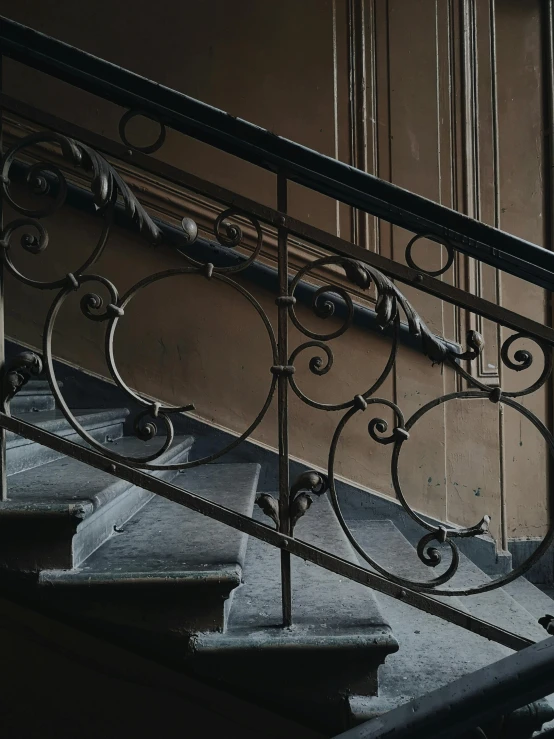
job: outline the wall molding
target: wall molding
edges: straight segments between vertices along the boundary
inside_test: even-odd
[[[213,226],[220,213],[228,207],[171,183],[152,176],[129,163],[106,156],[107,160],[115,167],[148,211],[154,216],[177,226],[185,215],[196,221],[200,233],[207,239],[214,239]],[[59,166],[63,169],[69,182],[83,189],[89,188],[89,180],[82,171],[67,172],[67,166],[54,145],[42,145],[27,148],[21,160],[31,163],[42,161]],[[362,304],[369,306],[375,304],[375,298],[349,282],[338,267],[330,266],[311,271],[307,279],[314,282],[318,280],[330,285],[345,289]],[[289,263],[292,269],[299,270],[328,253],[316,246],[293,236],[289,236]],[[6,147],[10,147],[26,136],[44,129],[8,114],[4,114],[3,135]],[[278,263],[276,230],[262,223],[263,242],[259,259],[268,265],[276,267]],[[256,231],[246,219],[236,218],[243,231],[243,243],[234,253],[251,253],[256,244]]]
[[[192,258],[204,263],[211,262],[216,266],[236,266],[247,260],[248,256],[200,236],[194,244],[185,247]],[[264,289],[277,294],[279,281],[277,268],[270,264],[255,261],[240,273],[241,277]],[[380,328],[375,310],[369,306],[353,300],[352,325],[385,337],[392,337],[391,328],[384,331]],[[95,208],[92,194],[88,188],[81,187],[72,182],[68,184],[67,204],[94,218]],[[169,248],[183,248],[183,234],[180,228],[153,216],[153,220],[163,233],[165,242]],[[302,279],[297,286],[295,296],[300,304],[312,307],[319,287]],[[421,338],[413,335],[405,322],[400,323],[399,340],[402,345],[422,354]],[[133,230],[133,225],[123,205],[119,204],[115,207],[114,220],[115,224]],[[342,320],[347,318],[349,311],[345,301],[338,295],[334,295],[335,317]],[[16,161],[13,165],[15,172],[22,181],[30,164]],[[459,344],[445,340],[448,346],[457,354],[463,350]]]

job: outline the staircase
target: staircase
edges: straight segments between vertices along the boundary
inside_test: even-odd
[[[8,435],[7,444],[9,500],[0,504],[1,559],[6,591],[33,605],[209,681],[329,735],[377,715],[505,656],[509,650],[299,559],[293,558],[294,625],[282,630],[278,550],[258,540],[50,450]],[[255,505],[260,465],[242,462],[235,452],[235,462],[161,473],[166,480],[266,523]],[[510,586],[479,596],[469,596],[454,605],[536,641],[546,636],[536,619],[552,610],[552,600],[523,578]],[[349,525],[364,548],[397,573],[423,579],[430,574],[392,520],[349,520]],[[358,561],[332,510],[326,495],[315,501],[312,511],[298,522],[295,536],[353,562]],[[78,411],[81,423],[94,438],[128,456],[144,453],[144,442],[123,434],[127,409]],[[12,405],[12,414],[71,438],[76,435],[53,407],[53,400],[44,382],[31,381]],[[548,703],[542,702],[532,715],[524,712],[514,718],[524,737],[554,714]],[[194,437],[180,436],[161,461],[174,463],[194,459]],[[470,559],[463,558],[459,576],[464,586],[488,578]]]
[[[429,738],[463,735],[526,739],[554,718],[550,701],[537,699],[551,692],[554,640],[523,648],[547,636],[536,621],[553,610],[551,599],[523,578],[504,588],[458,600],[434,595],[432,589],[398,580],[391,573],[420,581],[442,572],[445,583],[456,569],[459,539],[481,545],[491,518],[461,529],[423,520],[403,497],[397,478],[399,456],[413,428],[427,413],[454,400],[509,408],[531,423],[554,457],[554,436],[540,413],[552,389],[554,330],[544,323],[543,303],[534,318],[467,290],[465,263],[470,258],[543,290],[554,291],[554,253],[355,168],[0,16],[0,59],[40,72],[122,109],[118,141],[4,95],[0,73],[1,112],[13,117],[1,168],[0,266],[15,288],[15,310],[27,306],[7,333],[33,345],[42,326],[41,356],[27,350],[10,360],[2,353],[0,572],[4,604],[60,625],[91,638],[164,667],[231,699],[239,716],[246,704],[300,727],[300,736],[373,735],[386,723],[412,731],[406,714],[430,727]],[[242,320],[237,300],[246,300],[266,344],[268,396],[242,438],[220,446],[226,411],[235,411],[236,387],[208,412],[215,426],[187,417],[192,405],[171,409],[146,399],[165,395],[165,382],[132,391],[122,379],[113,353],[115,328],[123,317],[140,342],[150,337],[149,321],[144,336],[129,304],[139,291],[178,275],[231,290],[228,303],[205,292],[217,312],[235,311],[245,354],[258,352],[257,336]],[[63,329],[56,321],[66,302],[78,298],[82,318],[104,325],[102,352],[116,387],[102,397],[73,402],[75,418],[56,410],[49,388],[57,389],[53,341]],[[348,422],[371,407],[367,431],[374,444],[391,445],[391,482],[403,507],[352,509],[344,522],[324,492],[337,496],[335,456]],[[165,143],[167,128],[272,174],[276,207],[258,203],[172,165],[171,149],[151,158]],[[329,343],[353,326],[381,334],[388,342],[383,371],[368,390],[344,376],[345,401],[334,404],[295,382],[296,369],[321,377],[332,368],[334,353]],[[406,234],[405,250],[395,235],[393,259],[297,219],[288,207],[289,194],[298,186]],[[342,414],[327,450],[327,478],[314,472],[292,481],[290,449],[293,393],[307,407]],[[91,253],[46,282],[48,270],[20,271],[16,250],[35,260],[56,234],[60,255],[74,257],[74,233],[83,233],[90,215],[103,222]],[[408,299],[413,290],[448,304],[457,342],[438,336]],[[0,605],[0,633],[14,664],[25,653],[29,690],[40,696],[45,680],[33,674],[34,642],[21,630],[19,647],[11,648]],[[480,374],[486,340],[476,329],[483,319],[497,325],[497,386]],[[149,146],[133,145],[125,126],[138,115],[159,126],[159,137]],[[171,296],[151,308],[163,329],[159,346],[176,343]],[[473,586],[489,577],[463,554],[449,587]],[[213,361],[221,362],[217,335],[191,324],[185,350],[204,356],[196,335],[205,338]],[[442,249],[441,269],[420,266],[411,249],[423,238]],[[268,419],[279,439],[278,452],[243,443]],[[448,372],[448,382],[435,383],[420,364],[403,361],[406,347]],[[76,211],[78,230],[50,228],[42,222],[66,205]],[[142,243],[163,247],[163,252],[129,250],[113,236],[114,226],[124,228]],[[47,707],[53,734],[65,720],[66,691]],[[168,184],[175,211],[149,203],[161,181]],[[138,429],[145,417],[164,418],[169,444],[161,446],[152,423]],[[551,531],[535,553],[542,556],[553,541],[552,510],[537,509]],[[140,463],[146,448],[158,465],[174,468],[146,473]],[[365,552],[391,572],[372,572],[355,552]],[[418,410],[407,418],[404,400],[417,385]],[[417,550],[402,522],[407,516],[420,527]],[[4,734],[21,737],[25,716],[16,716]],[[0,695],[9,703],[11,673],[3,669]],[[192,373],[191,387],[210,384],[204,369]],[[20,190],[42,201],[36,207],[19,203]],[[475,671],[487,665],[483,701]],[[77,330],[67,322],[62,337],[69,348]],[[450,548],[449,563],[441,565],[437,543]],[[396,380],[406,376],[412,389],[401,397]],[[119,263],[112,282],[103,255]],[[101,703],[96,684],[82,702]],[[363,345],[363,374],[375,348]],[[496,641],[524,651],[497,664],[509,652]],[[205,706],[197,712],[188,692],[189,712],[196,724]],[[37,289],[49,298],[35,314]],[[75,733],[90,739],[97,737],[85,724]],[[349,526],[360,546],[355,550],[344,530]],[[136,739],[154,733],[146,727],[131,732]],[[243,388],[254,382],[241,364]],[[144,260],[145,274],[134,271],[134,259]],[[22,713],[34,704],[23,690]],[[316,330],[304,317],[329,322]],[[299,428],[302,435],[317,427],[311,420]],[[72,676],[71,662],[61,669],[64,680]],[[372,414],[383,407],[393,423]],[[196,293],[191,293],[191,314],[198,311]],[[66,359],[88,366],[79,353]],[[350,456],[356,463],[361,449],[353,445]],[[232,333],[226,351],[235,356]],[[138,438],[128,435],[133,418]],[[522,386],[511,381],[521,371]],[[530,689],[521,679],[532,674]]]

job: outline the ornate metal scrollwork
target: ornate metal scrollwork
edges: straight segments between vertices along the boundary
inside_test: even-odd
[[[538,417],[516,400],[541,388],[552,374],[552,347],[533,337],[517,332],[504,340],[499,354],[506,370],[521,373],[536,365],[529,348],[515,348],[518,341],[531,340],[543,353],[543,365],[537,379],[518,391],[489,387],[472,376],[465,367],[483,353],[484,339],[477,331],[468,332],[466,348],[460,349],[433,333],[399,288],[384,274],[367,263],[340,255],[319,258],[299,270],[277,298],[281,312],[305,338],[292,352],[279,350],[272,323],[262,305],[234,277],[259,258],[263,242],[262,224],[255,216],[233,207],[222,210],[213,223],[214,239],[227,250],[245,247],[245,232],[254,237],[254,247],[241,262],[226,267],[198,261],[185,249],[178,248],[185,266],[156,273],[135,283],[123,296],[108,278],[90,272],[106,248],[116,206],[122,205],[135,228],[150,243],[163,244],[163,233],[112,165],[93,149],[70,138],[52,133],[39,133],[22,139],[5,154],[0,169],[2,196],[20,216],[8,223],[0,235],[0,256],[13,276],[29,287],[56,291],[44,323],[42,360],[32,353],[23,353],[3,376],[3,399],[5,406],[30,375],[41,371],[41,361],[59,409],[82,439],[109,459],[149,470],[175,470],[205,464],[221,457],[251,435],[265,417],[275,395],[277,384],[285,378],[293,392],[307,405],[327,412],[342,412],[329,449],[327,476],[314,471],[303,472],[289,489],[286,526],[281,520],[279,502],[269,493],[260,494],[255,502],[280,530],[293,534],[297,523],[311,507],[315,498],[328,491],[336,516],[355,550],[374,570],[402,586],[439,595],[456,595],[485,592],[517,578],[538,560],[554,540],[554,525],[533,555],[516,570],[496,580],[468,589],[440,588],[455,577],[460,560],[457,539],[487,535],[491,518],[486,514],[477,524],[464,528],[433,525],[413,509],[399,479],[399,460],[416,424],[436,407],[457,400],[465,403],[485,399],[511,407],[534,425],[554,456],[554,437]],[[269,389],[256,418],[243,433],[217,452],[185,463],[161,464],[160,459],[174,441],[174,417],[194,409],[193,402],[176,407],[152,401],[131,388],[118,370],[114,348],[117,327],[124,321],[131,302],[147,288],[174,277],[185,280],[206,279],[228,287],[249,304],[262,323],[271,353]],[[359,544],[342,514],[336,487],[335,463],[339,441],[350,420],[376,406],[386,409],[393,422],[371,412],[366,428],[371,442],[391,448],[391,479],[398,501],[423,532],[416,548],[418,559],[437,574],[432,578],[420,581],[398,576],[379,563]],[[132,424],[137,437],[147,442],[161,438],[156,450],[134,458],[121,456],[89,435],[66,404],[56,380],[51,342],[59,312],[72,294],[79,293],[82,318],[105,326],[105,356],[112,381],[140,407]],[[41,145],[57,147],[65,164],[89,173],[94,203],[103,220],[101,235],[88,258],[71,272],[51,281],[38,281],[20,273],[13,260],[17,234],[22,250],[39,258],[49,247],[49,234],[41,219],[57,211],[65,202],[69,188],[66,176],[59,167],[41,161],[29,167],[23,184],[46,204],[41,208],[27,208],[15,201],[9,174],[14,161],[24,148]],[[375,381],[365,381],[359,393],[332,403],[317,402],[301,389],[296,364],[305,356],[310,374],[318,378],[328,375],[335,365],[331,342],[345,334],[351,327],[356,309],[346,283],[375,296],[374,322],[390,340],[390,351]],[[433,365],[449,365],[469,389],[436,397],[407,418],[398,404],[376,395],[394,369],[402,322]],[[338,323],[325,332],[311,329],[300,319],[295,294],[299,285],[323,268],[341,269],[347,282],[339,285],[326,284],[314,290],[310,309],[317,320]],[[162,122],[155,143],[141,147],[130,144],[126,125],[141,112],[131,111],[124,115],[119,126],[122,140],[131,149],[145,153],[157,152],[166,137]],[[410,267],[430,276],[442,275],[454,262],[454,249],[445,241],[432,237],[447,250],[446,266],[433,272],[420,269],[413,259],[412,248],[421,236],[414,236],[407,246],[406,259]],[[186,216],[181,223],[184,243],[191,245],[197,237],[197,223]]]
[[[552,348],[532,337],[516,333],[503,342],[500,358],[507,369],[519,372],[529,369],[533,363],[533,356],[528,349],[518,349],[511,358],[510,352],[516,341],[529,338],[541,349],[545,363],[537,380],[522,390],[506,391],[484,385],[467,372],[463,363],[476,360],[484,350],[484,338],[476,331],[468,331],[466,348],[460,351],[440,337],[434,335],[400,290],[384,275],[371,266],[348,258],[335,256],[319,259],[300,270],[291,282],[290,293],[293,297],[297,285],[309,272],[330,265],[340,266],[348,280],[362,290],[375,289],[376,299],[375,307],[377,324],[384,330],[392,329],[391,353],[384,369],[374,384],[366,391],[343,403],[327,404],[315,401],[300,390],[295,375],[291,374],[289,381],[296,395],[308,405],[326,411],[346,411],[336,429],[329,452],[328,475],[330,496],[337,517],[355,550],[371,567],[391,580],[409,588],[444,595],[461,595],[491,590],[517,578],[531,567],[547,549],[554,537],[554,526],[550,529],[540,547],[529,560],[512,572],[496,580],[468,589],[439,588],[454,578],[459,566],[459,556],[456,539],[488,535],[491,518],[487,513],[477,524],[465,528],[440,526],[434,527],[412,509],[400,484],[398,466],[401,450],[409,440],[412,427],[431,410],[453,399],[467,401],[476,398],[487,398],[493,402],[505,402],[530,420],[543,436],[552,453],[554,449],[552,436],[543,423],[514,399],[531,393],[542,387],[552,373]],[[418,557],[427,567],[436,568],[444,561],[443,549],[449,554],[442,572],[433,578],[420,581],[400,577],[378,563],[360,545],[351,531],[341,511],[336,488],[334,468],[337,446],[344,428],[353,417],[374,404],[385,406],[394,414],[394,426],[390,432],[386,419],[375,417],[368,422],[368,435],[379,445],[392,445],[391,476],[397,498],[410,517],[425,531],[416,548]],[[471,389],[437,398],[424,406],[406,421],[399,406],[388,399],[375,397],[375,393],[389,375],[395,362],[401,313],[405,317],[409,332],[420,339],[422,351],[435,364],[447,364],[468,383]],[[345,289],[334,286],[324,286],[315,291],[311,309],[318,318],[325,320],[334,316],[341,301],[345,317],[339,327],[324,334],[307,328],[298,318],[293,304],[289,306],[290,317],[297,329],[311,340],[296,346],[288,363],[293,366],[303,351],[319,348],[321,354],[312,356],[308,367],[314,376],[323,376],[332,370],[335,356],[328,342],[344,334],[352,323],[353,303]],[[449,244],[441,241],[448,254],[446,266],[438,271],[425,273],[434,276],[442,274],[452,265],[454,252]],[[413,263],[411,248],[420,237],[410,240],[407,251],[407,261],[412,267],[424,272]]]
[[[0,167],[3,198],[23,217],[8,223],[0,235],[0,255],[13,276],[26,285],[44,290],[58,290],[46,317],[43,334],[43,359],[47,378],[58,406],[74,430],[93,448],[114,460],[153,470],[181,469],[213,461],[228,452],[251,434],[265,416],[274,395],[277,379],[272,377],[267,396],[256,418],[242,434],[220,450],[201,459],[172,464],[154,464],[170,447],[174,438],[174,428],[171,417],[195,409],[192,403],[177,407],[154,403],[129,387],[118,370],[114,354],[115,331],[129,304],[141,290],[162,280],[178,276],[190,279],[207,277],[229,286],[249,302],[261,319],[269,340],[273,363],[277,365],[276,341],[271,323],[257,300],[227,274],[242,271],[257,257],[262,244],[261,226],[256,219],[228,208],[216,220],[213,231],[223,245],[233,248],[242,243],[242,230],[235,220],[247,221],[257,233],[257,244],[250,258],[238,266],[220,268],[200,263],[181,251],[191,266],[153,274],[135,284],[121,298],[114,283],[102,276],[88,273],[89,269],[97,263],[108,242],[116,203],[121,202],[128,216],[144,238],[153,243],[162,243],[164,235],[121,177],[108,161],[85,144],[55,133],[37,133],[22,139],[5,154]],[[134,420],[133,427],[138,438],[149,442],[162,431],[162,442],[154,452],[134,458],[121,456],[98,442],[83,428],[64,400],[56,379],[52,351],[52,338],[57,317],[68,296],[83,289],[89,289],[80,299],[81,314],[88,320],[106,323],[105,353],[109,371],[116,385],[143,408]],[[28,169],[24,184],[36,195],[50,197],[49,202],[41,209],[27,209],[12,197],[10,173],[13,162],[23,149],[39,145],[55,145],[61,152],[63,161],[73,168],[80,168],[91,175],[91,190],[98,214],[105,218],[101,235],[87,260],[75,270],[56,280],[45,282],[34,280],[22,274],[14,265],[11,254],[15,232],[25,229],[20,242],[23,249],[35,255],[43,254],[49,243],[49,234],[39,219],[57,211],[65,202],[68,186],[65,174],[52,164],[39,162]],[[197,235],[197,225],[192,219],[185,217],[182,221],[183,234],[188,244],[193,243]],[[22,364],[20,374],[9,374],[10,387],[5,386],[5,398],[12,392],[10,388],[26,378]],[[159,140],[153,145],[139,150],[148,153],[162,146],[165,130],[162,125]],[[126,125],[137,113],[125,114],[121,122],[122,138],[126,137]]]
[[[98,213],[104,216],[104,226],[99,239],[89,258],[81,265],[72,271],[71,276],[77,278],[95,264],[102,254],[108,240],[115,204],[120,198],[128,216],[144,237],[154,244],[161,241],[161,232],[127,185],[111,164],[103,157],[86,145],[56,133],[35,133],[24,138],[10,148],[2,160],[0,172],[0,182],[3,199],[17,212],[24,216],[7,224],[0,235],[0,243],[4,264],[17,279],[30,286],[42,289],[62,288],[69,284],[74,285],[72,277],[64,276],[56,280],[43,282],[29,278],[19,272],[11,257],[14,236],[20,229],[25,229],[20,241],[23,249],[35,255],[42,254],[49,244],[49,233],[39,219],[53,214],[64,204],[67,194],[67,180],[65,175],[58,167],[46,162],[39,162],[28,169],[24,183],[36,195],[45,196],[51,194],[49,182],[53,175],[57,184],[57,191],[48,204],[41,208],[27,208],[16,201],[12,195],[10,174],[12,165],[20,152],[27,148],[40,145],[55,145],[60,151],[63,161],[74,168],[83,170],[91,176],[90,188],[93,195],[93,201]]]

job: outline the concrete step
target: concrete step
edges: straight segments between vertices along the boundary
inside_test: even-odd
[[[43,411],[55,410],[55,401],[47,381],[34,380],[30,380],[17,394],[12,400],[10,404],[10,411],[13,417],[20,417],[22,413],[33,413]],[[59,383],[60,388],[63,385]]]
[[[63,457],[60,453],[9,432],[6,435],[7,465],[7,474],[12,475],[50,462]],[[124,422],[129,413],[128,409],[109,409],[105,410],[80,410],[74,411],[74,415],[86,431],[97,441],[103,443],[118,439],[122,436]],[[60,411],[54,410],[37,413],[21,413],[18,417],[22,420],[46,430],[52,433],[78,443],[84,443],[82,439],[73,429]]]
[[[247,535],[155,495],[135,516],[78,567],[72,570],[51,570],[40,573],[39,585],[50,604],[106,626],[124,627],[127,637],[152,645],[159,636],[163,643],[176,636],[180,639],[200,630],[225,630],[229,604],[233,591],[241,582]],[[176,475],[172,483],[247,515],[252,513],[260,466],[253,464],[222,464],[190,469]]]
[[[280,565],[280,551],[250,536],[245,565],[245,582],[235,593],[227,631],[223,634],[197,634],[187,664],[195,671],[243,693],[261,704],[328,732],[344,729],[345,695],[361,693],[377,694],[377,669],[398,647],[395,637],[371,590],[297,558],[292,557],[293,609],[293,627],[282,628]],[[326,497],[315,501],[307,515],[297,523],[295,537],[329,549],[338,555],[353,561],[354,553],[339,527],[328,501]],[[257,508],[254,518],[269,523]]]
[[[379,593],[378,600],[397,637],[400,647],[399,651],[388,659],[380,672],[380,693],[379,697],[353,696],[350,700],[351,719],[355,723],[362,722],[437,688],[441,687],[464,675],[496,661],[512,652],[508,649]],[[349,520],[348,524],[360,545],[380,564],[387,567],[390,571],[412,579],[427,580],[438,574],[420,561],[414,548],[391,521]],[[477,596],[443,597],[457,607],[535,640],[545,638],[546,632],[537,629],[534,618],[504,590],[500,590]],[[462,555],[459,572],[449,587],[468,587],[478,582],[486,582],[490,578]],[[549,713],[546,709],[541,714],[546,721]]]
[[[548,594],[531,583],[525,577],[521,577],[503,588],[509,595],[528,611],[535,621],[548,614],[554,614],[554,602]]]
[[[57,568],[70,569],[77,566],[114,533],[114,526],[118,528],[141,508],[151,498],[152,494],[115,477],[71,458],[65,457],[8,477],[8,501],[0,502],[0,538],[2,542],[0,567],[29,571]],[[147,449],[155,450],[157,442],[152,440],[148,445],[138,439],[129,437],[115,440],[108,448],[119,454],[134,457],[144,456]],[[179,461],[186,462],[193,443],[193,437],[177,437],[171,447],[158,461],[167,464]],[[152,473],[164,479],[173,479],[175,471]]]
[[[480,618],[491,622],[507,630],[511,631],[534,641],[542,641],[548,636],[544,629],[538,624],[538,618],[532,615],[529,609],[534,607],[529,602],[526,608],[510,594],[518,588],[522,589],[525,585],[516,585],[510,590],[509,584],[506,588],[498,588],[487,593],[465,596],[463,600],[468,612]],[[462,555],[460,559],[460,567],[453,584],[462,587],[472,587],[485,582],[490,582],[493,578],[488,577],[479,567],[466,557]],[[533,597],[542,600],[543,594],[529,582],[528,596],[532,596],[529,589],[533,588]]]
[[[503,628],[535,641],[540,641],[546,637],[546,633],[537,623],[538,618],[520,600],[530,605],[534,602],[540,605],[536,613],[541,613],[547,597],[530,583],[521,578],[514,583],[485,593],[466,596],[438,598],[449,602],[484,620],[494,623]],[[448,566],[448,561],[436,568],[429,568],[420,561],[415,550],[391,521],[354,520],[348,522],[351,529],[364,548],[380,563],[386,565],[391,572],[417,580],[425,581],[431,579]],[[469,559],[460,552],[460,563],[455,577],[440,589],[467,589],[491,582],[491,578]],[[512,594],[520,593],[520,598],[514,598]]]

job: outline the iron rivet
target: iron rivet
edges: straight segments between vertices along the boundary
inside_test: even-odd
[[[419,283],[423,281],[423,275],[419,273],[417,274],[416,274],[414,278],[414,282],[418,282]]]
[[[407,592],[405,590],[401,590],[399,594],[400,599],[401,598],[405,598],[407,596]]]
[[[109,469],[110,471],[110,472],[114,473],[118,470],[117,469],[115,464],[111,464]]]
[[[131,157],[133,155],[133,151],[131,149],[127,149],[126,154],[126,156]]]

